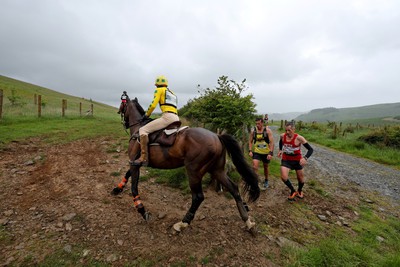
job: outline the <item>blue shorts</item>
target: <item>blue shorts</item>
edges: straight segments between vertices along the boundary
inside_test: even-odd
[[[304,167],[300,165],[300,161],[298,160],[281,160],[281,166],[287,167],[288,168],[292,170],[302,170],[303,168]]]
[[[270,162],[271,161],[267,159],[268,154],[262,154],[254,152],[252,152],[253,154],[252,159],[254,160],[258,160],[263,162],[264,163],[269,164]]]

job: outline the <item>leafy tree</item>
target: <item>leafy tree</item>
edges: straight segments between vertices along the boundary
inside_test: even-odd
[[[185,117],[194,122],[203,123],[204,126],[214,131],[224,131],[240,139],[243,138],[247,131],[248,127],[254,123],[255,103],[252,102],[253,94],[243,95],[244,91],[249,87],[245,84],[246,80],[245,78],[240,84],[233,80],[229,80],[227,76],[221,76],[218,80],[218,86],[214,88],[207,88],[203,90],[200,89],[200,85],[198,85],[200,96],[188,102],[179,112],[183,118]]]

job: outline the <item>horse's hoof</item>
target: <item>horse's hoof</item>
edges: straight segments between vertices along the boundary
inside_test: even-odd
[[[122,188],[116,187],[111,191],[111,195],[116,195],[120,194],[123,190]]]
[[[184,228],[188,227],[189,224],[181,221],[173,225],[174,230],[178,232],[181,232]]]
[[[247,222],[246,220],[246,225],[248,230],[250,230],[257,224],[255,222],[251,222],[250,218],[248,218]]]
[[[149,212],[145,212],[143,215],[143,217],[145,220],[147,222],[151,220],[151,214]]]

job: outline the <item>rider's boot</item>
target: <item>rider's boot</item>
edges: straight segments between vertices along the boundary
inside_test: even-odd
[[[141,157],[138,159],[134,161],[133,165],[138,166],[147,166],[148,164],[148,135],[141,135],[140,137],[141,153]]]

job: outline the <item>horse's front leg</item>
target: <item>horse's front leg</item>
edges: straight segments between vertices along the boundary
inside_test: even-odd
[[[140,166],[131,166],[130,171],[131,169],[131,175],[132,179],[131,182],[131,190],[133,198],[134,204],[134,205],[139,213],[141,214],[143,218],[147,221],[150,219],[150,213],[146,211],[142,202],[141,202],[139,193],[138,189],[138,185],[140,174]]]
[[[121,181],[111,192],[112,195],[116,195],[120,194],[123,190],[126,184],[131,176],[131,172],[130,169],[129,169],[124,176]]]
[[[183,221],[177,222],[179,223],[174,224],[173,228],[177,231],[179,232],[188,226],[194,218],[196,212],[200,205],[203,201],[204,199],[204,195],[202,190],[201,179],[200,177],[199,179],[197,179],[196,183],[190,183],[190,187],[192,192],[192,201],[191,206],[186,214],[182,220]],[[191,178],[189,178],[190,182]]]

